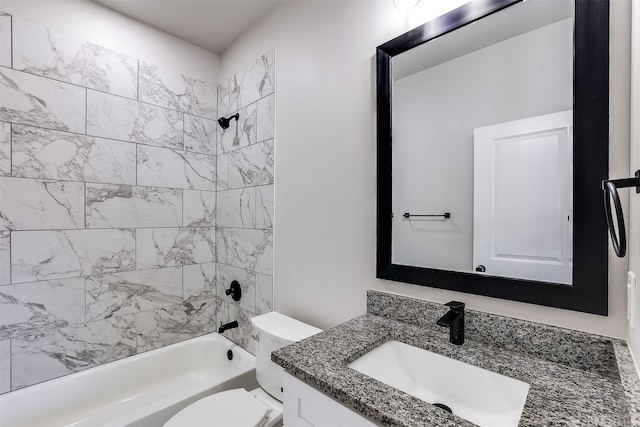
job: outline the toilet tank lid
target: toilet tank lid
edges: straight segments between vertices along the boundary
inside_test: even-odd
[[[315,327],[276,312],[270,312],[259,316],[254,317],[250,320],[256,328],[285,340],[296,342],[323,331]]]

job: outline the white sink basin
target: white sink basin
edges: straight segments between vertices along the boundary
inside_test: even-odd
[[[529,388],[529,384],[403,343],[396,341],[389,341],[351,363],[349,367],[431,404],[439,403],[448,406],[454,414],[480,426],[487,427],[516,427],[521,416]]]

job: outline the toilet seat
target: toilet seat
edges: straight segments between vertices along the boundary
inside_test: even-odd
[[[213,426],[236,427],[258,427],[263,425],[269,411],[267,407],[261,403],[250,393],[241,388],[217,393],[201,399],[190,405],[176,414],[164,424],[164,427],[209,427]]]

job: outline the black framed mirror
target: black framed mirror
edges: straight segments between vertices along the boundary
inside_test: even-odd
[[[571,222],[572,226],[571,273],[569,282],[535,280],[455,270],[445,268],[393,263],[393,219],[409,212],[394,212],[393,195],[393,61],[394,57],[436,40],[440,42],[456,31],[478,21],[522,5],[521,0],[474,0],[454,10],[379,46],[376,53],[377,67],[377,257],[376,274],[378,278],[566,309],[604,315],[608,315],[608,248],[605,217],[601,207],[602,199],[601,181],[608,177],[609,148],[608,144],[609,74],[609,0],[575,0],[573,14],[573,47],[572,170]]]

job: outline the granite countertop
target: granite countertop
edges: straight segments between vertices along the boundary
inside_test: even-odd
[[[369,291],[366,314],[272,353],[272,360],[294,376],[382,426],[473,426],[469,422],[347,367],[353,361],[386,341],[395,340],[409,344],[529,383],[530,388],[519,426],[561,425],[566,426],[640,426],[640,381],[625,341],[505,317],[466,310],[465,345],[457,346],[448,343],[448,329],[436,326],[436,320],[448,310],[442,305],[376,291]]]

